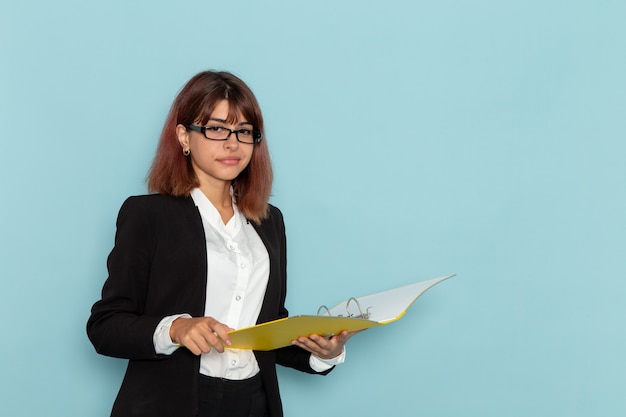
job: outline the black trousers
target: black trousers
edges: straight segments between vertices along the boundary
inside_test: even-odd
[[[199,410],[198,417],[264,417],[268,416],[266,395],[263,386],[261,375],[257,375],[249,379],[239,381],[211,377],[200,375],[199,390]]]

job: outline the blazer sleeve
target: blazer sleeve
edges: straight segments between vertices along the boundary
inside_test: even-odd
[[[94,304],[87,325],[87,333],[97,352],[109,356],[131,359],[148,359],[158,357],[154,349],[152,336],[156,327],[163,317],[144,315],[147,290],[149,284],[151,261],[154,250],[155,232],[148,212],[140,199],[131,197],[125,201],[118,214],[115,244],[107,260],[108,277],[103,287],[101,299]]]

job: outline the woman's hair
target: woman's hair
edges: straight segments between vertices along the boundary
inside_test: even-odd
[[[241,79],[227,72],[204,71],[194,76],[183,88],[174,101],[162,131],[155,157],[148,176],[148,191],[175,196],[188,196],[193,188],[199,187],[199,181],[193,169],[190,158],[184,155],[176,134],[176,128],[179,123],[186,127],[193,123],[206,124],[217,104],[223,100],[227,100],[229,104],[228,123],[234,123],[240,115],[265,137],[262,116],[258,103],[252,91]],[[251,159],[248,165],[233,182],[233,189],[238,209],[249,219],[257,223],[267,216],[273,176],[269,152],[265,139],[255,145]]]

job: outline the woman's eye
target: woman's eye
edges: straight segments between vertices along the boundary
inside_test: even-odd
[[[240,129],[239,131],[238,129],[238,134],[246,136],[250,136],[252,134],[252,130],[248,129]]]
[[[208,126],[207,125],[206,130],[213,132],[218,132],[218,133],[223,131],[223,128],[219,126]]]

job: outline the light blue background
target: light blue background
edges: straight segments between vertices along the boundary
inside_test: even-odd
[[[83,328],[106,275],[105,259],[112,246],[116,212],[127,195],[145,193],[144,181],[164,118],[177,91],[195,73],[208,68],[234,71],[252,86],[262,105],[277,178],[272,201],[284,210],[288,230],[290,287],[288,306],[292,313],[314,313],[319,305],[450,273],[459,275],[427,292],[399,322],[357,335],[348,345],[348,361],[327,377],[313,377],[281,369],[279,376],[287,416],[626,416],[625,302],[626,163],[626,3],[622,1],[399,1],[147,1],[4,1],[0,7],[0,190],[0,326],[1,332],[0,414],[6,416],[108,416],[126,364],[94,353]]]

